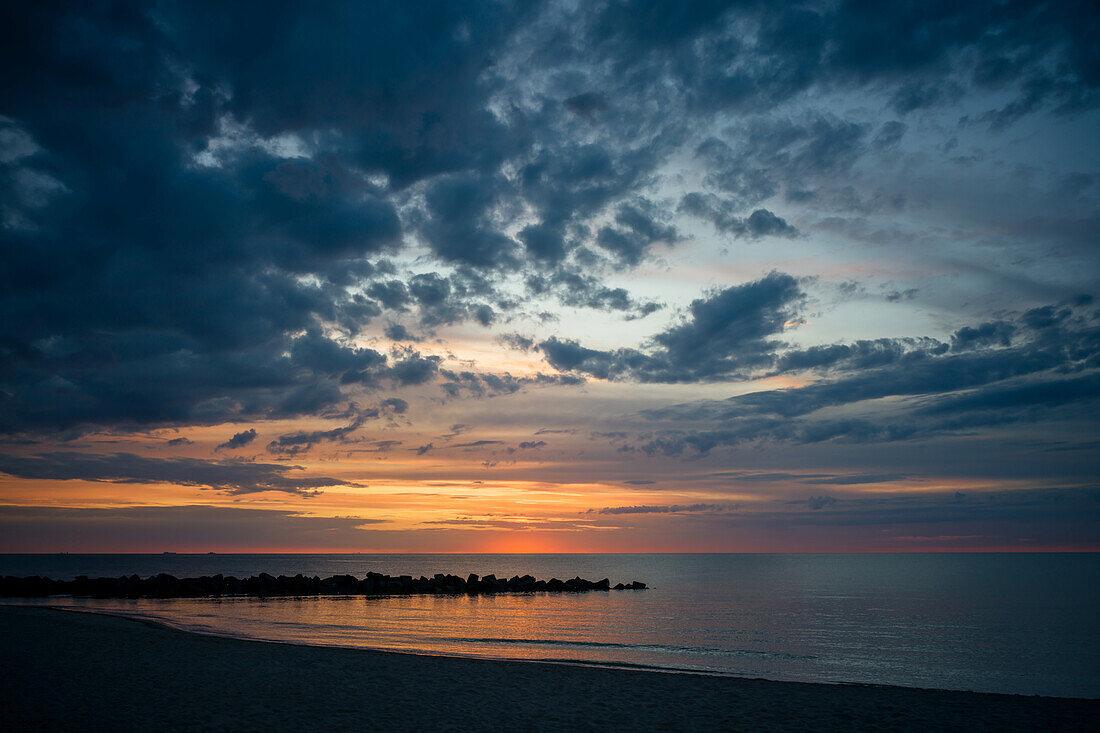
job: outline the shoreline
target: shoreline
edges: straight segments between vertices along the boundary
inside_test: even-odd
[[[1012,695],[843,683],[807,683],[554,662],[495,660],[242,639],[183,630],[152,620],[105,613],[31,606],[0,606],[0,658],[6,677],[0,692],[0,720],[10,729],[135,729],[206,730],[274,727],[278,729],[392,727],[423,729],[555,728],[560,727],[816,730],[887,729],[1087,729],[1100,727],[1100,700]]]
[[[491,662],[546,665],[614,670],[659,674],[680,675],[788,684],[819,685],[825,687],[845,687],[1006,696],[1033,699],[1100,701],[1100,698],[997,692],[849,681],[801,680],[748,676],[720,671],[697,670],[627,662],[606,662],[578,659],[530,658],[525,659],[467,654],[451,654],[422,651],[408,651],[373,647],[320,644],[289,640],[265,639],[220,632],[192,629],[174,625],[170,621],[114,611],[25,604],[10,604],[0,601],[0,610],[11,608],[35,608],[64,613],[83,614],[125,620],[163,631],[251,643],[282,645],[309,649],[348,650],[376,654],[408,656],[421,658],[475,660]]]

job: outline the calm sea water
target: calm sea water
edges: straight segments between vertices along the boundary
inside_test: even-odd
[[[367,571],[430,576],[437,572],[574,577],[648,582],[651,590],[602,593],[466,596],[251,598],[145,600],[51,599],[37,602],[158,619],[178,628],[237,637],[436,654],[648,667],[811,682],[855,682],[995,692],[1100,698],[1100,554],[1082,554],[728,555],[354,555],[0,555],[0,574],[56,577],[169,573],[180,577],[210,574],[364,575]]]

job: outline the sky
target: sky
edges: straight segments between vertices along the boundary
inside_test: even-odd
[[[0,2],[0,415],[0,552],[321,551],[404,552],[576,552],[1041,551],[1100,550],[1100,12],[1094,2],[696,2],[265,2]]]

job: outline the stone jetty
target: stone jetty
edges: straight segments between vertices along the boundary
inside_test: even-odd
[[[0,597],[42,597],[62,595],[104,598],[164,598],[230,596],[387,595],[435,594],[442,595],[476,595],[506,593],[610,591],[615,590],[645,590],[647,584],[636,581],[611,585],[608,579],[593,581],[580,578],[539,580],[529,575],[498,578],[492,574],[484,576],[473,574],[463,577],[440,573],[430,577],[394,576],[370,572],[362,580],[351,575],[334,575],[323,579],[318,576],[275,576],[265,573],[243,579],[222,575],[181,578],[163,574],[143,578],[137,575],[93,578],[78,576],[73,580],[55,580],[38,576],[24,577],[3,576],[0,580]]]

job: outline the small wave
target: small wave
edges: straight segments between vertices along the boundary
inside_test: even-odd
[[[424,639],[429,642],[480,644],[501,645],[518,645],[575,648],[598,648],[619,649],[643,652],[684,653],[713,656],[748,656],[778,659],[805,660],[817,659],[816,656],[754,650],[675,645],[573,640],[478,637],[433,637]]]

